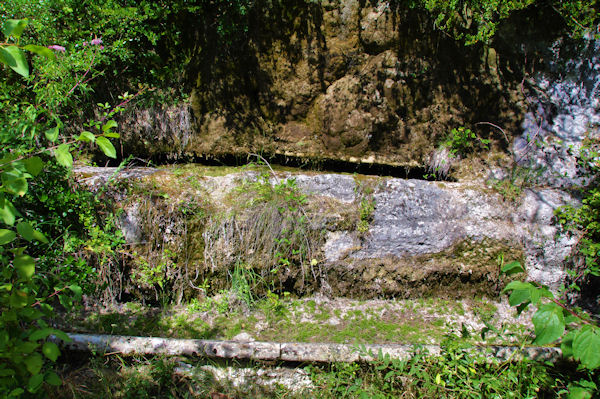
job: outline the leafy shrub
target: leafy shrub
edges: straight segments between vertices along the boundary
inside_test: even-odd
[[[480,139],[474,132],[467,128],[460,127],[458,128],[452,129],[451,133],[447,139],[442,144],[442,146],[447,147],[453,156],[465,156],[478,150],[487,150],[490,140],[488,139]]]

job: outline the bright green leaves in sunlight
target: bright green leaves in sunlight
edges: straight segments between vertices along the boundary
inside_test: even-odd
[[[88,131],[82,131],[79,137],[78,138],[79,141],[88,142],[95,142],[95,135],[92,133]]]
[[[17,226],[17,230],[20,235],[26,240],[30,242],[35,241],[43,242],[44,243],[48,243],[48,239],[39,231],[34,229],[33,228],[30,223],[26,222],[20,222]]]
[[[33,157],[23,160],[23,162],[28,173],[32,175],[34,177],[36,176],[43,170],[44,164],[40,157],[34,156]]]
[[[33,45],[26,45],[22,48],[33,53],[51,60],[56,60],[56,57],[53,51],[48,48],[43,46]]]
[[[62,166],[69,168],[73,165],[73,158],[70,152],[70,147],[68,143],[63,143],[54,149],[54,154],[57,162]]]
[[[576,360],[580,361],[582,365],[589,369],[595,369],[600,367],[600,328],[590,325],[586,325],[576,332],[573,338],[572,345],[573,356]]]
[[[539,307],[537,312],[533,316],[532,321],[534,325],[535,333],[536,337],[534,343],[541,345],[551,343],[561,338],[565,331],[565,320],[562,308],[553,303],[547,303]]]
[[[59,126],[55,126],[55,127],[49,129],[45,131],[45,136],[50,142],[54,142],[58,139],[59,133]]]
[[[105,137],[101,136],[96,139],[96,142],[105,155],[111,158],[116,158],[116,151],[112,143]]]
[[[513,261],[502,266],[501,271],[503,273],[507,275],[509,275],[526,272],[525,271],[524,269],[518,261]]]
[[[5,198],[5,197],[0,191],[0,220],[6,224],[11,226],[14,225],[16,218],[19,214],[17,210],[12,203],[12,202]]]
[[[29,77],[29,68],[24,52],[16,45],[5,45],[0,47],[0,62],[6,65],[12,69],[17,73],[25,77]],[[3,32],[6,38],[14,37],[18,41],[23,31],[27,25],[27,20],[8,19],[3,26]]]
[[[4,245],[9,243],[13,241],[16,237],[16,233],[14,231],[6,229],[0,229],[0,245]]]
[[[3,27],[3,33],[7,38],[12,36],[18,39],[20,37],[27,25],[27,19],[7,19]]]
[[[35,262],[33,258],[27,255],[16,255],[14,259],[13,263],[19,275],[22,280],[30,280],[33,276],[35,272]]]
[[[0,62],[1,62],[8,66],[16,72],[24,77],[29,77],[29,67],[25,56],[22,50],[16,46],[10,45],[6,46],[0,47]]]

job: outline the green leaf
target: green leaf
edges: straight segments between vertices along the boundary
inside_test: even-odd
[[[573,340],[573,355],[575,359],[580,361],[583,366],[589,369],[595,369],[600,367],[600,328],[589,326],[585,326],[578,333]]]
[[[34,233],[33,235],[34,230],[30,223],[26,222],[21,222],[17,224],[17,230],[20,235],[25,239],[28,241],[32,241],[34,237]]]
[[[14,225],[15,219],[18,212],[12,203],[8,200],[0,193],[0,217],[4,223],[11,226]]]
[[[42,356],[38,353],[34,353],[24,358],[24,362],[28,371],[32,374],[38,374],[40,371],[43,365],[43,360]]]
[[[113,120],[108,120],[102,127],[102,131],[105,133],[111,129],[118,126],[117,122]]]
[[[34,374],[29,380],[27,386],[27,390],[32,393],[34,393],[38,391],[42,384],[44,379],[44,375],[42,374]]]
[[[3,377],[15,375],[15,371],[12,369],[8,368],[2,368],[4,369],[0,369],[0,377]]]
[[[113,145],[107,138],[103,137],[98,137],[96,141],[98,145],[105,155],[111,158],[116,158],[116,151]]]
[[[58,139],[59,133],[59,129],[58,125],[54,127],[47,130],[46,129],[45,135],[48,140],[52,142],[54,142]]]
[[[27,280],[31,279],[35,272],[35,262],[33,258],[27,255],[17,255],[14,259],[13,263],[15,267],[19,273],[22,279]]]
[[[33,332],[29,337],[29,341],[34,341],[47,338],[47,337],[53,333],[54,329],[50,328],[43,328],[45,329],[40,329]]]
[[[62,385],[62,381],[58,375],[54,372],[50,371],[46,373],[45,380],[49,385],[56,386],[60,386]]]
[[[563,335],[565,328],[563,311],[561,307],[553,303],[541,305],[532,318],[533,323],[536,336],[534,343],[541,345],[547,344],[555,341]]]
[[[6,190],[6,191],[10,193],[18,196],[22,196],[26,193],[28,189],[28,185],[27,180],[23,177],[13,178],[11,177],[5,178],[6,172],[2,177],[3,186]]]
[[[507,264],[502,267],[501,272],[505,274],[510,275],[518,273],[521,273],[525,271],[524,269],[518,261],[514,261]]]
[[[567,398],[570,399],[591,399],[593,394],[593,392],[592,392],[587,389],[582,387],[575,386],[573,387],[569,387],[569,390]]]
[[[16,290],[11,293],[10,302],[11,307],[16,308],[22,308],[28,305],[28,298],[27,293],[23,291],[18,291]]]
[[[63,341],[68,343],[72,341],[72,340],[67,334],[62,331],[58,330],[53,331],[53,335],[57,338],[62,340]]]
[[[39,231],[38,230],[34,230],[33,235],[34,240],[36,240],[43,243],[49,243],[49,241],[45,235]]]
[[[106,132],[108,133],[104,133],[104,137],[111,138],[120,138],[120,134],[115,132]]]
[[[70,285],[68,288],[71,290],[76,297],[81,297],[82,293],[82,289],[80,286],[76,285]]]
[[[55,343],[51,342],[45,342],[42,348],[42,352],[46,357],[54,362],[55,362],[60,354],[60,351],[58,347]]]
[[[17,226],[17,230],[21,236],[30,242],[34,240],[40,241],[48,244],[48,239],[40,232],[34,229],[33,228],[30,223],[26,222],[20,222]]]
[[[531,295],[530,290],[526,289],[522,290],[514,290],[509,297],[509,303],[511,306],[515,306],[526,303],[531,301]]]
[[[30,45],[32,44],[22,47],[26,50],[34,53],[40,56],[42,56],[48,59],[52,60],[56,60],[56,57],[53,51],[46,47],[37,45]]]
[[[579,331],[577,330],[571,330],[565,335],[561,341],[561,347],[562,355],[564,358],[568,358],[572,356],[573,356],[573,340],[575,336]]]
[[[78,138],[79,141],[90,142],[94,142],[95,140],[95,135],[92,133],[88,131],[82,131],[79,137]]]
[[[10,392],[10,393],[8,397],[10,398],[14,397],[17,398],[21,396],[25,391],[21,388],[17,388]]]
[[[0,47],[0,61],[7,65],[16,72],[21,75],[25,77],[29,77],[29,67],[26,60],[25,56],[21,49],[15,46],[8,46]]]
[[[70,152],[70,147],[68,143],[63,143],[54,150],[54,154],[56,159],[59,164],[67,168],[71,167],[73,163],[73,158]]]
[[[43,170],[44,164],[40,157],[34,156],[23,161],[27,170],[31,175],[35,177],[36,176]]]
[[[11,242],[16,238],[16,234],[14,231],[6,229],[0,229],[0,245],[4,245]]]
[[[6,37],[7,38],[11,36],[16,37],[14,38],[19,38],[27,25],[28,22],[27,19],[8,19],[5,23],[3,28],[3,32]]]

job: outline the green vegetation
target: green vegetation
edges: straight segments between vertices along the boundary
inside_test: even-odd
[[[490,140],[488,139],[483,139],[479,137],[470,129],[463,127],[452,129],[452,131],[448,137],[442,144],[443,147],[447,147],[452,155],[453,156],[459,156],[463,157],[476,151],[487,150]]]
[[[512,281],[506,287],[509,302],[521,313],[533,306],[534,345],[560,344],[566,358],[578,365],[576,370],[520,360],[492,363],[463,349],[461,345],[478,341],[526,344],[527,332],[523,326],[494,325],[495,305],[483,303],[467,308],[450,303],[415,301],[400,309],[373,308],[332,309],[315,301],[292,300],[290,296],[304,294],[323,277],[321,248],[326,226],[292,177],[280,180],[274,173],[247,180],[227,199],[235,208],[233,215],[213,212],[213,205],[202,202],[202,184],[183,167],[178,173],[185,186],[132,185],[119,187],[143,197],[138,209],[145,221],[140,242],[126,248],[111,199],[102,187],[94,191],[75,183],[70,171],[75,161],[93,152],[98,162],[125,157],[110,141],[118,138],[116,116],[135,100],[150,106],[186,101],[193,86],[205,94],[199,104],[203,111],[210,111],[220,99],[239,110],[237,91],[258,92],[251,55],[272,45],[277,39],[304,38],[323,22],[319,1],[299,0],[174,1],[170,2],[115,0],[5,0],[0,6],[2,37],[0,44],[0,274],[0,397],[204,397],[215,394],[245,395],[208,377],[180,377],[175,360],[110,358],[104,365],[94,356],[87,364],[86,386],[72,365],[61,363],[59,347],[49,336],[68,342],[68,336],[56,327],[56,312],[72,317],[70,325],[94,332],[230,339],[244,331],[263,339],[362,343],[369,342],[444,342],[442,356],[432,356],[417,350],[409,361],[395,361],[382,356],[372,363],[308,367],[315,397],[397,397],[400,391],[407,397],[507,397],[566,396],[583,399],[598,394],[600,331],[597,320],[568,300],[575,289],[596,299],[595,278],[600,277],[600,197],[597,142],[590,140],[580,155],[580,168],[588,171],[581,208],[565,207],[556,213],[557,222],[578,241],[572,256],[569,285],[557,294],[532,282]],[[552,7],[576,36],[593,31],[598,22],[598,2],[525,0],[469,1],[412,0],[407,5],[430,15],[435,27],[467,44],[490,41],[501,21],[528,7]],[[488,148],[489,141],[462,127],[453,130],[444,143],[452,155],[464,155]],[[113,302],[123,293],[142,300],[111,313],[93,312],[77,319],[73,308],[85,294],[90,301]],[[359,234],[368,232],[375,208],[371,188],[361,185],[353,221]],[[497,188],[507,199],[514,200],[529,178],[516,172],[507,181],[498,182]],[[448,319],[471,312],[484,326],[481,332]],[[504,274],[523,272],[517,263],[500,264]],[[152,295],[164,307],[158,311],[142,302]],[[241,88],[226,80],[231,74],[243,77]],[[171,306],[189,300],[183,312]],[[293,396],[279,387],[272,395]],[[168,227],[172,238],[156,233]],[[219,286],[218,276],[225,276],[226,286]],[[460,332],[461,338],[442,339]],[[396,11],[402,2],[390,1]]]

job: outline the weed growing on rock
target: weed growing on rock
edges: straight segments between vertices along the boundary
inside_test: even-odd
[[[233,193],[234,211],[230,214],[213,217],[203,235],[205,244],[205,259],[209,267],[214,271],[234,270],[237,265],[244,265],[245,273],[252,276],[254,293],[264,295],[268,290],[282,292],[286,290],[302,291],[307,289],[306,283],[309,279],[313,285],[317,282],[319,274],[314,259],[318,258],[317,252],[323,239],[323,232],[316,221],[318,217],[308,212],[305,207],[308,201],[307,196],[300,191],[295,180],[291,178],[276,181],[272,184],[268,174],[262,174],[255,180],[246,180]]]

